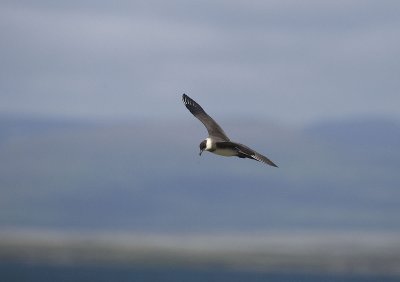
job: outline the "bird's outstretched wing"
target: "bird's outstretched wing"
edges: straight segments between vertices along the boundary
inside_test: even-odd
[[[239,143],[229,141],[227,142],[218,142],[218,146],[223,147],[221,146],[235,148],[238,152],[240,157],[253,159],[260,162],[267,164],[274,167],[279,167],[269,159],[263,155],[244,145]]]
[[[239,150],[239,151],[248,156],[248,157],[258,161],[269,165],[274,167],[278,167],[278,166],[265,156],[257,152],[242,144],[236,143],[237,147]]]
[[[201,106],[188,96],[184,94],[183,93],[182,100],[188,110],[198,119],[204,124],[208,132],[209,136],[214,138],[215,139],[223,141],[228,141],[230,140],[225,133],[221,127],[205,112]]]

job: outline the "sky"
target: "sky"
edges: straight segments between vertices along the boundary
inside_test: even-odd
[[[182,92],[197,100],[215,118],[256,118],[303,125],[324,120],[363,116],[378,116],[400,120],[400,16],[400,1],[352,1],[348,0],[328,1],[227,1],[185,1],[181,0],[161,1],[4,1],[0,1],[0,114],[53,116],[57,117],[122,119],[145,118],[157,119],[186,117],[186,110],[180,101]]]

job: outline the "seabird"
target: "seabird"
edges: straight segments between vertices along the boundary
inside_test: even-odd
[[[185,94],[182,95],[182,100],[188,110],[198,119],[203,123],[207,130],[209,135],[206,139],[201,142],[199,146],[200,147],[200,151],[199,155],[201,155],[203,151],[208,151],[218,155],[225,156],[236,156],[240,158],[247,158],[255,160],[269,165],[274,167],[278,167],[271,160],[248,147],[242,144],[230,141],[226,134],[223,130],[203,109],[198,103]]]

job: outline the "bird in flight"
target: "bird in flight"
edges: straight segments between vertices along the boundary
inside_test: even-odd
[[[236,156],[240,158],[247,158],[255,160],[274,167],[279,167],[269,159],[248,147],[242,144],[230,141],[230,140],[222,129],[203,109],[198,103],[185,94],[182,95],[182,100],[187,109],[198,119],[203,123],[207,130],[209,135],[206,139],[201,142],[199,146],[200,147],[200,151],[199,155],[201,155],[203,151],[208,151],[218,155],[225,156]]]

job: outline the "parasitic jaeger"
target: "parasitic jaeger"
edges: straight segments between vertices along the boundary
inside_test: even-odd
[[[247,158],[255,160],[269,165],[274,167],[278,167],[271,160],[248,147],[242,144],[230,141],[230,140],[222,129],[203,109],[198,103],[185,94],[182,95],[182,100],[188,110],[198,119],[203,123],[207,130],[209,135],[206,139],[201,142],[199,146],[200,147],[200,151],[199,155],[201,155],[203,151],[208,151],[218,155],[225,156],[236,156],[240,158]]]

